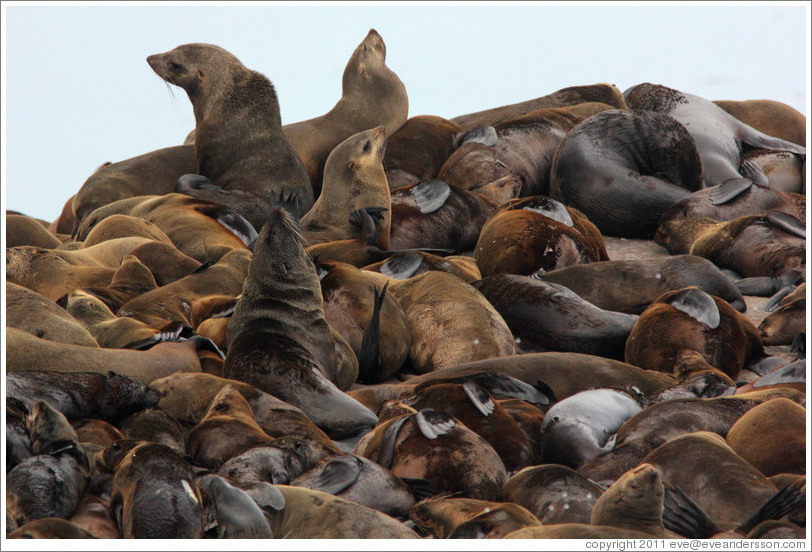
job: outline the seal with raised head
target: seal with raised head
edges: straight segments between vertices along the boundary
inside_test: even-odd
[[[259,235],[242,293],[228,327],[228,351],[223,368],[224,377],[249,383],[302,409],[315,423],[329,434],[347,436],[369,429],[377,422],[377,416],[342,392],[333,382],[340,379],[336,373],[335,345],[323,312],[320,284],[314,264],[301,245],[301,236],[291,216],[282,209],[275,209]]]
[[[458,124],[466,130],[470,130],[481,125],[494,125],[513,120],[536,110],[574,105],[589,102],[599,102],[611,105],[617,109],[626,109],[626,104],[622,92],[615,86],[604,82],[592,85],[577,86],[565,88],[541,97],[514,104],[499,107],[483,111],[458,116],[450,120]]]
[[[342,97],[328,113],[310,120],[289,124],[283,127],[285,134],[303,162],[312,185],[314,197],[318,198],[322,191],[326,162],[333,149],[348,137],[364,130],[383,125],[387,135],[391,135],[406,122],[408,114],[408,99],[406,88],[397,75],[385,65],[386,47],[380,33],[371,28],[366,37],[354,50],[345,68],[342,79]]]
[[[550,196],[582,211],[604,234],[621,237],[649,238],[654,235],[660,215],[674,202],[703,187],[701,161],[692,137],[683,125],[666,115],[644,111],[628,111],[613,110],[600,113],[580,123],[568,133],[555,150],[550,177]]]
[[[313,206],[301,220],[302,233],[310,245],[333,240],[351,239],[361,236],[362,229],[350,222],[350,215],[359,209],[374,208],[376,213],[377,245],[383,249],[389,249],[391,217],[390,207],[391,198],[382,163],[386,140],[386,134],[383,125],[351,135],[331,150],[324,167],[324,185],[318,198]]]
[[[716,186],[730,179],[751,178],[753,175],[740,173],[740,159],[743,146],[789,152],[804,155],[805,148],[796,144],[763,133],[737,119],[712,102],[701,97],[656,84],[644,83],[630,87],[623,93],[629,109],[652,111],[672,117],[683,124],[693,138],[701,161],[703,178],[707,187]]]
[[[215,45],[194,43],[181,45],[168,52],[148,56],[147,61],[154,71],[164,80],[185,90],[192,104],[196,121],[194,150],[199,168],[184,173],[199,173],[224,190],[236,189],[249,191],[257,195],[257,201],[270,202],[270,194],[290,199],[298,198],[300,206],[306,212],[312,205],[314,197],[304,165],[282,129],[280,109],[275,89],[270,80],[259,72],[248,69],[233,54]]]

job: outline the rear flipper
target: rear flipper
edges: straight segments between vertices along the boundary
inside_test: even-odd
[[[769,499],[744,523],[737,528],[736,531],[746,534],[761,522],[773,519],[778,519],[790,513],[794,510],[805,506],[805,479],[784,487]]]
[[[662,517],[665,528],[691,539],[709,538],[716,534],[724,531],[709,517],[705,511],[677,486],[665,485],[664,505]]]
[[[387,282],[379,293],[377,287],[374,288],[374,301],[373,312],[370,321],[365,330],[362,340],[361,352],[358,359],[359,365],[359,373],[358,380],[362,383],[380,383],[384,375],[381,370],[379,354],[380,352],[380,313],[389,283]]]

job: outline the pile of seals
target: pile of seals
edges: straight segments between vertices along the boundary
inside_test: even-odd
[[[385,64],[386,46],[373,29],[349,57],[338,104],[322,117],[283,126],[274,85],[221,47],[190,43],[146,59],[156,74],[189,95],[197,124],[186,143],[103,166],[90,176],[52,224],[7,211],[6,537],[21,538],[805,538],[805,117],[779,102],[714,102],[656,84],[574,86],[528,101],[448,119],[424,115],[408,118],[407,88]]]

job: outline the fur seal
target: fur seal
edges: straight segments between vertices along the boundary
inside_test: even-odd
[[[775,190],[790,193],[804,194],[806,187],[806,169],[805,156],[798,155],[783,151],[765,150],[758,149],[745,152],[741,158],[741,164],[747,168],[740,167],[740,171],[746,170],[756,174],[764,174],[771,188]]]
[[[714,100],[715,104],[740,121],[768,135],[792,142],[804,147],[806,143],[806,117],[799,111],[784,103],[771,100],[746,100],[742,101],[726,100]]]
[[[320,117],[283,126],[284,133],[304,163],[316,199],[322,192],[322,181],[326,179],[328,156],[342,141],[359,132],[382,125],[387,135],[391,135],[406,122],[408,114],[408,98],[405,86],[394,72],[385,65],[386,47],[380,33],[371,28],[366,37],[354,50],[345,68],[342,78],[342,96],[332,109]]]
[[[599,102],[608,104],[618,109],[626,109],[626,104],[622,93],[616,86],[604,83],[600,83],[592,85],[577,86],[561,89],[548,95],[518,103],[455,117],[451,121],[468,130],[481,125],[495,125],[516,119],[535,110],[567,106],[588,102]]]
[[[563,523],[579,523],[588,524],[595,503],[604,490],[584,476],[566,466],[555,464],[544,464],[525,468],[509,478],[502,488],[501,496],[503,500],[513,502],[526,508],[531,512],[545,525],[551,525]]]
[[[178,193],[171,193],[161,196],[141,196],[120,200],[96,209],[85,217],[77,232],[77,239],[81,240],[107,217],[116,214],[124,214],[152,222],[168,236],[179,250],[201,262],[216,261],[229,252],[235,249],[244,249],[256,236],[254,228],[241,216],[227,208],[217,204],[205,202]]]
[[[208,488],[213,501],[217,523],[217,530],[219,538],[274,538],[263,511],[250,495],[231,485],[224,478],[216,476],[211,481]]]
[[[504,319],[517,341],[517,348],[522,352],[541,352],[549,350],[567,351],[598,355],[623,360],[626,339],[637,319],[636,315],[607,311],[593,305],[562,285],[549,283],[525,276],[506,274],[500,274],[471,283],[496,309]]]
[[[90,469],[87,456],[79,445],[76,433],[62,414],[42,400],[34,402],[29,423],[33,456],[25,459],[11,469],[6,476],[6,507],[12,518],[20,526],[32,520],[52,517],[67,518],[74,512],[86,487]]]
[[[159,398],[155,389],[133,379],[110,372],[98,373],[82,372],[66,373],[42,370],[34,370],[23,372],[9,371],[6,376],[6,397],[21,400],[30,410],[37,400],[44,400],[71,420],[86,418],[97,418],[115,424],[125,417],[157,403]]]
[[[160,242],[152,241],[135,248],[130,253],[141,261],[149,270],[158,286],[166,285],[190,274],[204,264],[183,253],[175,247]]]
[[[187,450],[187,431],[179,422],[166,412],[157,408],[147,408],[131,415],[122,421],[120,425],[126,439],[141,442],[148,442],[162,444],[174,450],[181,455],[185,455]]]
[[[417,534],[399,521],[374,509],[316,490],[284,485],[275,486],[284,497],[285,507],[281,510],[268,512],[268,519],[273,535],[277,538],[299,539],[310,538],[335,539],[343,538],[362,539],[418,538]]]
[[[661,470],[648,463],[643,463],[625,473],[599,497],[592,511],[590,525],[616,527],[621,529],[644,532],[659,538],[672,536],[664,527],[662,518],[665,489],[663,485]]]
[[[745,144],[751,147],[784,151],[804,155],[805,148],[787,141],[767,135],[743,123],[709,100],[660,85],[642,83],[627,89],[623,94],[629,109],[652,111],[670,116],[685,126],[695,141],[697,150],[701,159],[703,177],[707,187],[716,186],[732,178],[739,179],[744,176],[752,179],[750,175],[741,175],[739,171],[742,148]]]
[[[137,236],[164,243],[168,245],[174,245],[169,236],[154,223],[145,219],[124,214],[113,214],[103,219],[90,230],[83,240],[83,247],[88,247],[112,239]]]
[[[391,200],[392,222],[390,246],[394,249],[422,247],[445,248],[461,251],[474,249],[482,227],[502,203],[518,196],[521,182],[515,175],[507,175],[497,181],[489,181],[474,190],[448,184],[440,180],[429,180],[405,187],[393,192]],[[499,201],[494,201],[482,191],[485,186],[499,192]]]
[[[806,412],[805,408],[788,399],[776,398],[764,402],[748,411],[732,426],[725,437],[728,445],[742,458],[757,468],[767,477],[783,473],[806,474],[805,459],[806,443],[805,426]]]
[[[545,462],[560,464],[577,469],[596,457],[613,449],[617,431],[625,421],[642,411],[646,404],[645,399],[639,394],[639,390],[633,389],[628,392],[614,389],[592,389],[577,393],[556,403],[546,412],[542,428],[542,439],[541,444]]]
[[[259,231],[269,215],[272,204],[269,200],[262,198],[250,191],[235,189],[226,190],[211,183],[205,176],[194,174],[188,174],[180,177],[176,182],[174,191],[203,201],[222,205],[237,213],[247,220],[255,230]]]
[[[520,505],[508,503],[477,501],[475,502],[485,502],[485,506],[472,517],[454,526],[453,530],[447,533],[447,538],[454,539],[498,539],[520,528],[542,525],[535,516]],[[462,502],[471,499],[455,499],[440,499],[441,501],[456,502]],[[434,519],[429,522],[437,523]]]
[[[156,443],[142,443],[130,450],[116,465],[110,504],[110,508],[114,518],[121,529],[123,538],[201,538],[203,530],[202,500],[192,466],[171,448]]]
[[[594,102],[587,102],[570,106],[542,109],[531,112],[517,119],[493,126],[496,140],[488,141],[471,140],[460,145],[442,166],[436,177],[454,186],[468,188],[513,174],[521,180],[521,196],[549,195],[550,175],[554,153],[565,135],[577,124],[603,111],[615,109],[610,105]]]
[[[430,483],[432,494],[443,492],[454,492],[464,497],[496,501],[501,487],[507,479],[507,472],[499,456],[485,440],[458,421],[431,408],[426,408],[415,414],[409,414],[391,419],[377,426],[360,440],[353,452],[378,463],[400,477],[427,479]]]
[[[95,539],[97,537],[75,524],[67,520],[56,517],[46,517],[48,518],[39,519],[28,522],[9,533],[4,537],[7,539]]]
[[[550,177],[550,196],[582,211],[604,234],[621,237],[651,238],[656,230],[659,218],[670,205],[692,192],[703,189],[702,162],[690,135],[683,125],[667,115],[645,111],[628,111],[612,110],[600,113],[580,123],[569,132],[555,150]]]
[[[401,127],[389,135],[386,152],[383,161],[388,183],[391,191],[426,180],[435,178],[443,164],[458,146],[464,134],[464,130],[457,124],[437,116],[422,115],[409,118]]]
[[[324,318],[319,280],[314,264],[302,248],[300,235],[292,218],[283,209],[275,209],[259,235],[242,293],[228,327],[228,351],[223,368],[223,376],[252,384],[300,408],[320,427],[330,434],[348,436],[371,427],[378,419],[369,410],[343,393],[331,382],[340,380],[340,375],[331,372],[335,369],[335,348],[329,327]]]
[[[37,220],[27,216],[6,213],[6,247],[13,247],[25,245],[49,249],[56,248],[60,246],[62,242],[53,234],[43,227]]]
[[[258,201],[270,201],[270,194],[291,199],[297,198],[304,212],[312,206],[314,197],[305,168],[282,128],[279,103],[274,87],[270,80],[260,73],[247,68],[231,53],[215,45],[194,43],[181,45],[168,52],[148,56],[147,61],[152,69],[164,80],[185,90],[192,104],[196,122],[194,150],[198,168],[180,174],[198,173],[225,190],[237,189],[255,193]]]
[[[6,282],[6,325],[20,329],[38,337],[48,340],[92,347],[99,347],[95,338],[72,316],[53,302],[26,287],[20,286],[11,282]]]
[[[567,266],[609,259],[602,236],[596,227],[582,213],[555,200],[541,196],[512,200],[501,206],[482,228],[473,254],[484,277],[505,273],[525,275],[539,274]]]
[[[510,355],[516,352],[514,339],[505,321],[487,300],[469,284],[448,273],[436,271],[430,271],[418,276],[392,283],[389,288],[404,310],[412,337],[410,356],[412,368],[420,373],[451,367],[461,363],[487,358]]]
[[[149,324],[163,324],[169,321],[180,321],[190,324],[191,306],[194,301],[209,295],[229,295],[236,296],[240,294],[253,254],[245,248],[232,250],[211,266],[204,266],[185,277],[151,291],[144,293],[121,306],[117,313],[120,317],[128,316]]]
[[[86,294],[94,296],[112,311],[117,311],[127,302],[158,287],[154,277],[147,267],[135,256],[131,254],[123,258],[121,264],[116,270],[109,285],[103,288],[99,287],[90,287],[80,290]]]
[[[416,251],[395,254],[385,261],[365,266],[364,270],[383,274],[390,278],[399,279],[405,279],[419,275],[430,270],[437,270],[447,272],[469,283],[482,278],[481,274],[475,260],[471,257],[460,255],[454,255],[446,257],[441,257],[427,253]]]
[[[198,172],[193,146],[174,146],[157,150],[105,166],[99,169],[86,180],[73,199],[71,206],[74,221],[69,233],[75,235],[82,220],[93,211],[98,208],[124,198],[153,194],[165,194],[173,191],[174,182],[184,174]]]
[[[587,301],[604,310],[636,314],[640,314],[655,300],[665,292],[690,286],[695,286],[730,303],[737,310],[744,313],[746,305],[741,292],[713,263],[704,258],[692,255],[671,256],[633,260],[603,261],[569,266],[538,275],[542,281],[565,286]]]
[[[754,324],[745,316],[737,311],[726,302],[695,287],[667,292],[655,301],[642,313],[632,329],[626,344],[625,355],[626,362],[646,369],[667,372],[672,372],[679,351],[686,349],[697,351],[712,365],[734,379],[742,369],[761,360],[765,355],[760,335]]]
[[[313,206],[301,220],[302,233],[310,245],[333,240],[351,239],[361,236],[361,229],[350,222],[350,215],[355,211],[366,208],[382,208],[376,217],[377,245],[384,250],[390,246],[391,198],[382,163],[386,140],[385,127],[379,126],[349,136],[332,150],[324,166],[324,185],[318,198]]]
[[[764,345],[791,345],[798,335],[805,331],[806,325],[806,297],[802,295],[794,300],[785,302],[764,318],[758,327]]]

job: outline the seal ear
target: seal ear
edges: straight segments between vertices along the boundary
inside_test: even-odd
[[[353,160],[349,160],[347,164],[347,168],[350,170],[355,170],[356,164]]]

